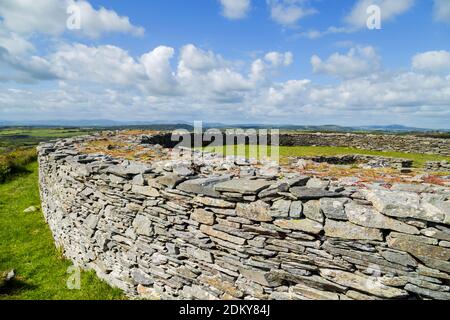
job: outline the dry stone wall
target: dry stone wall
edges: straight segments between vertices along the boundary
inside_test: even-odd
[[[82,154],[77,145],[96,137],[83,137],[39,145],[40,187],[43,211],[57,245],[63,248],[66,256],[81,267],[95,270],[98,275],[112,285],[122,289],[131,296],[162,299],[425,299],[450,300],[450,189],[434,185],[397,184],[388,189],[381,184],[357,185],[345,180],[327,181],[278,168],[250,165],[243,159],[221,159],[207,153],[194,165],[187,161],[171,160],[139,163],[99,154]]]
[[[350,147],[369,150],[382,151],[391,151],[411,153],[434,154],[450,156],[450,139],[435,138],[427,137],[420,137],[412,135],[374,134],[331,133],[287,133],[279,135],[279,144],[282,146],[321,146],[344,147]],[[172,147],[176,146],[178,142],[172,140],[172,135],[169,133],[155,135],[146,137],[148,143],[160,144],[168,147]],[[272,139],[268,135],[268,143]],[[190,141],[194,141],[193,134]],[[210,144],[205,141],[205,145]]]
[[[437,154],[446,156],[450,156],[450,139],[445,139],[421,137],[410,135],[367,134],[335,133],[302,133],[298,134],[284,134],[280,135],[280,145],[285,146],[325,146],[348,147],[379,151],[391,151],[412,153],[433,154]]]

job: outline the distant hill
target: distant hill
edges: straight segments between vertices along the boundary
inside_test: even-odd
[[[0,126],[19,126],[42,127],[67,127],[98,128],[121,128],[136,127],[149,128],[163,130],[178,128],[192,129],[193,123],[180,120],[164,121],[121,121],[102,119],[95,119],[93,120],[44,120],[22,121],[6,121],[0,120]],[[410,127],[396,124],[390,125],[351,126],[327,125],[296,125],[288,124],[282,125],[260,124],[235,124],[213,123],[203,123],[203,128],[217,128],[221,129],[228,128],[274,128],[282,130],[310,131],[325,132],[355,132],[359,131],[378,132],[390,132],[399,133],[416,132],[420,133],[427,132],[450,132],[450,129],[433,129]]]

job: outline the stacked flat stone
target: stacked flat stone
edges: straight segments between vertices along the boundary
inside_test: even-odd
[[[427,184],[398,184],[387,190],[382,184],[357,184],[347,181],[327,181],[280,169],[278,173],[270,175],[259,165],[252,166],[243,159],[228,158],[224,160],[212,155],[206,157],[194,166],[185,160],[174,160],[149,163],[139,163],[100,154],[82,154],[77,146],[96,137],[80,137],[39,145],[39,177],[43,213],[53,233],[56,245],[64,249],[65,256],[83,268],[95,270],[99,277],[131,296],[162,299],[324,299],[342,300],[353,299],[450,299],[450,188]]]

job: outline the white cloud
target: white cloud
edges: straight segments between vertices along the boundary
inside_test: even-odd
[[[6,49],[10,54],[15,55],[21,55],[34,50],[34,46],[28,40],[17,34],[9,31],[3,28],[2,24],[0,22],[0,46]]]
[[[333,53],[326,61],[322,60],[319,56],[315,55],[312,56],[311,61],[314,73],[331,75],[346,78],[351,78],[363,76],[366,76],[376,71],[380,68],[380,59],[373,47],[368,46],[366,47],[358,47],[350,49],[347,54]]]
[[[350,14],[345,17],[345,22],[351,27],[358,29],[365,28],[367,25],[368,14],[367,13],[367,8],[372,5],[378,5],[381,10],[381,14],[382,22],[389,21],[404,13],[413,6],[415,0],[394,0],[396,1],[388,0],[359,0],[354,6]]]
[[[434,0],[433,10],[434,18],[436,21],[445,23],[450,24],[450,1],[446,0]]]
[[[283,66],[287,67],[293,63],[293,54],[290,52],[283,53],[275,52],[270,52],[265,55],[265,60],[271,63],[272,66],[278,67]]]
[[[271,13],[271,18],[276,22],[280,24],[285,27],[295,27],[299,20],[309,15],[316,13],[317,11],[314,9],[306,6],[307,1],[303,0],[267,0]]]
[[[246,17],[249,10],[250,10],[251,6],[251,1],[249,0],[220,0],[220,2],[222,6],[222,15],[229,19],[241,19]]]
[[[431,51],[422,53],[415,55],[412,59],[412,65],[414,70],[427,72],[432,73],[443,73],[450,74],[450,52],[441,50],[443,51]]]
[[[334,34],[348,34],[356,32],[367,27],[367,21],[369,17],[367,10],[369,6],[376,5],[380,7],[381,15],[381,19],[382,27],[385,22],[393,21],[398,16],[408,11],[414,4],[414,0],[357,0],[350,13],[344,17],[344,26],[331,26],[323,30],[316,30],[314,29],[300,33],[299,35],[311,39],[317,39],[324,36]]]
[[[180,57],[182,65],[181,67],[184,67],[191,70],[195,70],[199,71],[204,70],[209,70],[214,68],[223,64],[223,60],[220,56],[216,55],[211,51],[205,51],[196,47],[192,44],[188,44],[181,49]]]
[[[0,3],[0,16],[3,20],[4,26],[10,31],[21,34],[39,33],[55,35],[60,35],[66,31],[70,31],[87,37],[96,38],[105,33],[114,32],[118,32],[136,35],[143,35],[144,29],[131,24],[128,17],[119,16],[116,12],[103,8],[97,10],[93,8],[89,2],[84,0],[41,0],[37,1],[33,0],[2,0]],[[66,23],[68,18],[67,9],[69,5],[75,5],[79,7],[81,15],[81,30],[67,30]]]
[[[0,50],[0,61],[7,61],[16,73],[14,78],[0,80],[25,81],[53,80],[42,86],[28,87],[26,91],[11,87],[11,82],[0,83],[0,118],[64,118],[161,119],[175,119],[238,122],[266,122],[269,117],[274,122],[311,124],[327,122],[341,124],[386,123],[386,113],[389,113],[389,122],[416,123],[422,126],[447,127],[450,116],[450,75],[429,73],[437,66],[413,67],[412,71],[402,72],[386,72],[378,70],[379,58],[372,47],[357,47],[344,54],[335,54],[324,60],[316,61],[317,70],[344,78],[329,85],[320,85],[308,79],[295,78],[278,83],[273,76],[276,71],[291,64],[293,57],[289,52],[269,52],[246,63],[227,60],[215,52],[204,50],[191,44],[182,47],[178,55],[173,47],[159,46],[137,58],[118,47],[109,45],[93,46],[75,44],[60,46],[55,53],[42,57],[29,55],[27,59],[19,59],[10,55],[5,49]]]

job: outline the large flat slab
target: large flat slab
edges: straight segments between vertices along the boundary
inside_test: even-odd
[[[253,195],[269,187],[273,182],[262,180],[237,179],[236,179],[234,180],[226,181],[215,185],[215,190],[221,192],[227,192],[238,193],[246,195]]]

